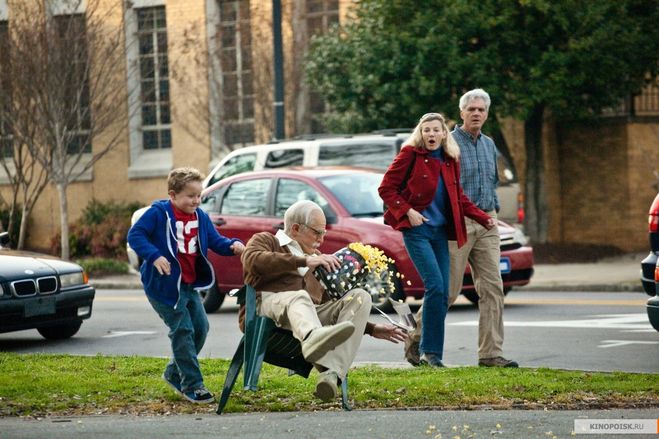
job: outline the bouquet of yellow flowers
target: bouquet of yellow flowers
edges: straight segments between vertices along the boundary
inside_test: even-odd
[[[385,255],[383,251],[376,247],[358,242],[354,242],[334,253],[338,257],[342,264],[338,270],[329,273],[322,266],[317,268],[314,273],[316,277],[323,285],[330,296],[340,298],[353,288],[363,288],[370,291],[376,285],[369,285],[369,279],[381,279],[386,278],[386,285],[380,288],[379,294],[386,295],[388,289],[390,293],[394,291],[394,286],[391,274],[387,272],[394,263],[392,259]]]

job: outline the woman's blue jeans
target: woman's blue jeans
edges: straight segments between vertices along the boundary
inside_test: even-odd
[[[147,297],[152,306],[169,329],[169,335],[173,356],[167,366],[164,375],[169,381],[179,382],[183,393],[203,387],[203,379],[197,357],[205,342],[209,327],[207,316],[200,298],[200,294],[188,285],[181,284],[179,300],[175,309],[148,296]]]
[[[424,224],[403,231],[404,242],[408,252],[424,284],[425,290],[423,302],[422,317],[423,324],[419,352],[437,355],[439,359],[443,359],[443,353],[445,333],[445,321],[448,309],[448,296],[450,263],[446,230],[444,226],[432,226]]]

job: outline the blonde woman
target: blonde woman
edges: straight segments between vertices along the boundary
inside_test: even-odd
[[[455,240],[460,248],[466,241],[467,235],[464,216],[471,218],[490,230],[495,225],[495,221],[472,203],[463,193],[460,183],[459,147],[449,132],[444,117],[438,113],[427,113],[422,116],[410,137],[386,172],[379,188],[379,194],[388,207],[385,213],[385,221],[393,228],[402,232],[406,248],[424,284],[425,289],[422,316],[423,323],[420,347],[421,362],[432,367],[442,367],[446,315],[448,309],[449,287],[449,261],[448,240]]]

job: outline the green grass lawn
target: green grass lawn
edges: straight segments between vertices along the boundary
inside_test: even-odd
[[[450,409],[471,409],[487,407],[501,409],[572,409],[626,407],[659,407],[659,379],[658,374],[585,372],[548,369],[504,369],[461,367],[441,369],[419,368],[392,369],[375,367],[359,367],[349,373],[349,398],[354,409],[417,408]],[[0,353],[0,416],[31,416],[118,413],[147,414],[214,413],[215,405],[200,405],[189,403],[174,393],[160,377],[166,364],[166,359],[147,357],[84,356]],[[225,412],[283,411],[307,411],[321,409],[341,409],[340,402],[324,404],[313,397],[316,371],[307,379],[297,376],[288,376],[286,370],[265,365],[262,372],[258,392],[242,391],[240,374]],[[216,359],[201,359],[206,386],[219,397],[230,361]]]

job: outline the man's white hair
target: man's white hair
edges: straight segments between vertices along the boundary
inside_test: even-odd
[[[489,111],[491,101],[490,97],[488,93],[482,89],[474,89],[465,93],[460,99],[459,103],[459,107],[460,111],[464,111],[466,109],[470,102],[476,99],[482,99],[484,102],[486,107],[486,111]]]
[[[294,203],[286,210],[284,217],[284,231],[289,235],[293,224],[308,225],[311,220],[311,217],[314,211],[318,211],[324,216],[322,209],[315,202],[308,200],[302,200]]]

